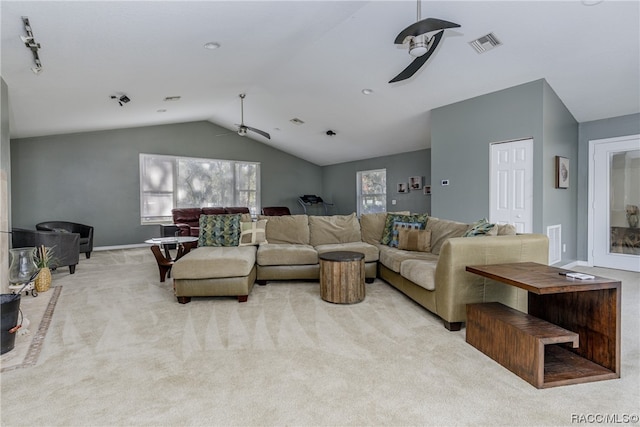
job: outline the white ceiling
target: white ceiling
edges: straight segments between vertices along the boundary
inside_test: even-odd
[[[446,31],[441,45],[425,66],[409,80],[393,84],[386,83],[412,61],[406,50],[392,44],[396,34],[416,20],[416,1],[125,1],[1,1],[1,72],[9,88],[12,138],[203,120],[231,129],[241,120],[238,94],[245,91],[245,124],[271,133],[271,141],[254,134],[253,138],[319,165],[331,164],[428,148],[431,109],[544,77],[579,122],[640,112],[640,2],[606,0],[592,7],[580,1],[423,1],[421,18],[434,17],[459,23],[462,27]],[[33,56],[18,37],[26,33],[20,16],[29,16],[44,69],[40,75],[32,74]],[[467,43],[492,31],[504,45],[479,56]],[[132,101],[121,108],[109,95],[125,93]],[[202,46],[211,40],[222,44],[220,49],[208,50]],[[179,102],[164,102],[166,96],[182,96]],[[290,123],[294,117],[304,120],[304,126]],[[375,92],[365,97],[360,91],[368,87]],[[331,137],[325,134],[330,128],[338,134]]]

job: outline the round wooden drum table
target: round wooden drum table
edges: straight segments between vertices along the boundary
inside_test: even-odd
[[[365,297],[365,269],[364,254],[356,252],[346,251],[336,251],[319,254],[320,272],[320,293],[323,300],[334,303],[345,304],[349,304],[361,302]]]

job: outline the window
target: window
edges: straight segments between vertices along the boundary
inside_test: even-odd
[[[259,198],[260,163],[144,154],[140,154],[140,180],[141,224],[169,222],[172,220],[171,210],[176,207],[228,207],[247,206],[253,215],[258,214]]]
[[[386,212],[386,169],[362,171],[357,172],[357,216],[368,213]]]

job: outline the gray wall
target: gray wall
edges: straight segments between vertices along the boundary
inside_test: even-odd
[[[140,225],[139,184],[139,153],[147,153],[261,162],[261,206],[285,205],[295,209],[297,195],[322,193],[322,171],[320,167],[245,137],[240,137],[233,133],[222,136],[217,135],[229,131],[208,122],[192,122],[188,123],[18,139],[11,140],[13,203],[12,219],[15,227],[33,228],[36,223],[47,220],[65,220],[89,224],[95,227],[95,246],[137,244],[159,233],[159,226]]]
[[[578,250],[578,259],[583,260],[588,260],[588,212],[589,210],[588,203],[589,141],[601,139],[640,134],[640,113],[623,116],[587,122],[579,123],[579,134],[577,182],[578,193],[577,196],[577,219],[576,223],[577,231],[577,238],[576,242]]]
[[[575,119],[550,86],[544,81],[543,94],[543,182],[542,186],[543,196],[543,213],[542,220],[543,228],[541,232],[546,234],[546,226],[561,224],[562,242],[566,247],[566,251],[562,255],[562,263],[577,260],[576,234],[577,230],[575,219],[577,215],[578,173],[578,125]],[[569,189],[555,189],[556,165],[555,155],[569,158],[570,166]]]
[[[533,212],[533,232],[546,234],[547,225],[562,224],[563,241],[567,243],[567,252],[563,254],[563,262],[576,259],[576,232],[577,168],[571,168],[570,186],[568,190],[555,189],[555,155],[571,158],[577,165],[578,124],[552,89],[544,80],[539,80],[435,109],[431,116],[432,132],[431,140],[432,148],[432,204],[433,216],[469,222],[489,216],[489,160],[491,143],[527,138],[533,138],[534,143]],[[449,187],[439,185],[444,178],[450,181]]]
[[[338,214],[349,214],[356,211],[357,206],[356,195],[356,173],[360,171],[386,168],[387,192],[387,211],[402,211],[406,210],[417,213],[431,212],[431,196],[425,196],[421,190],[402,194],[397,192],[397,183],[408,183],[410,176],[423,176],[423,185],[430,184],[431,154],[431,149],[426,149],[412,152],[338,164],[323,167],[323,187],[325,193],[321,196],[326,200],[332,202],[335,206],[331,212]],[[396,200],[396,205],[392,205],[392,200]]]
[[[472,222],[489,216],[489,160],[491,143],[508,141],[526,138],[534,138],[534,169],[539,172],[541,163],[543,128],[542,123],[542,95],[543,81],[539,80],[446,106],[433,110],[431,118],[432,182],[432,208],[434,216],[466,222]],[[542,173],[534,173],[534,232],[541,231],[542,205],[542,193],[535,190],[542,187]],[[440,186],[441,180],[449,179],[449,186]]]

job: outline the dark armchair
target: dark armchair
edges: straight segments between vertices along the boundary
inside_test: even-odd
[[[48,231],[31,230],[15,228],[12,229],[12,248],[31,247],[38,247],[42,245],[53,249],[53,255],[54,261],[49,267],[53,269],[64,266],[68,266],[70,274],[74,274],[76,266],[79,261],[79,249],[80,235],[77,233],[64,233]]]
[[[85,253],[86,258],[89,259],[93,248],[93,237],[94,227],[82,224],[64,221],[49,221],[47,222],[42,222],[36,225],[36,230],[58,232],[77,233],[80,235],[79,248],[79,253]]]

